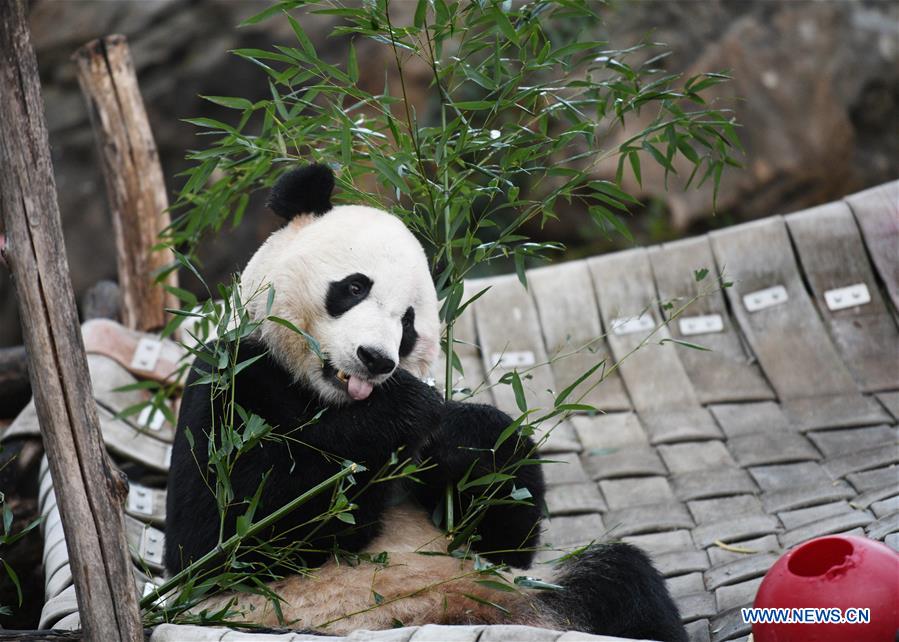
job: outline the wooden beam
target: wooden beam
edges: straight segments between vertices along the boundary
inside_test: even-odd
[[[143,638],[132,566],[126,546],[121,503],[127,493],[127,483],[112,470],[102,442],[67,263],[43,109],[36,58],[30,40],[22,0],[0,1],[0,205],[7,241],[4,254],[16,289],[24,340],[30,361],[31,383],[64,530],[84,633],[89,640],[135,641]]]
[[[177,301],[155,282],[154,273],[175,259],[169,250],[152,250],[158,242],[159,232],[170,224],[167,194],[155,144],[142,99],[128,45],[124,36],[114,35],[89,42],[78,50],[73,57],[77,65],[79,82],[87,102],[104,174],[116,241],[119,281],[122,299],[121,310],[123,324],[130,328],[147,331],[161,328],[166,323],[164,307],[177,307]],[[172,270],[166,282],[177,286],[177,272]]]

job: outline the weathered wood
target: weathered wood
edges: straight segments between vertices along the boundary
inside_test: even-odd
[[[613,356],[620,364],[620,371],[630,397],[653,444],[698,439],[720,439],[721,434],[708,412],[700,406],[697,395],[674,346],[669,342],[671,337],[668,327],[660,324],[660,308],[647,252],[643,248],[592,258],[587,261]]]
[[[534,303],[514,274],[468,282],[474,293],[489,286],[491,290],[472,304],[483,360],[496,406],[514,417],[520,414],[512,385],[500,383],[503,376],[515,369],[521,376],[522,386],[529,408],[539,408],[545,411],[554,408],[555,397],[564,387],[556,383],[544,345]],[[542,431],[551,431],[541,448],[546,452],[568,452],[580,449],[571,425],[566,421],[556,424],[552,420],[539,427]]]
[[[799,273],[783,219],[778,216],[712,233],[711,240],[718,263],[726,266],[727,276],[735,284],[726,291],[734,313],[770,381],[781,397],[789,398],[856,392],[857,387],[834,349],[806,292]],[[744,299],[745,295],[781,285],[786,294],[777,305],[755,311],[748,310]]]
[[[592,290],[591,277],[584,261],[573,261],[528,271],[528,285],[536,305],[547,349],[551,357],[556,356],[551,365],[557,383],[566,388],[603,359],[607,359],[604,369],[610,369],[614,363],[607,343],[604,338],[596,300]],[[572,391],[569,400],[589,404],[606,411],[630,409],[630,402],[618,372],[613,370],[600,382],[604,371],[600,368]]]
[[[847,366],[865,392],[899,389],[899,330],[884,301],[870,265],[855,219],[846,203],[839,201],[787,216],[785,220],[819,312]],[[893,253],[899,254],[898,239]]]
[[[855,194],[845,199],[855,215],[864,237],[870,255],[885,285],[895,309],[899,310],[899,262],[896,257],[899,244],[899,179]]]
[[[64,527],[86,637],[96,640],[141,640],[143,635],[131,565],[125,546],[123,519],[120,503],[125,484],[112,471],[102,443],[75,306],[63,240],[36,61],[21,0],[0,3],[0,200],[8,246],[5,255],[17,292],[25,346],[29,353],[32,385]]]
[[[678,354],[701,402],[708,403],[773,399],[774,395],[762,376],[757,364],[751,362],[727,309],[723,293],[718,287],[717,269],[707,237],[698,237],[667,244],[651,249],[649,255],[660,301],[676,301],[675,306],[680,307],[691,299],[696,298],[668,328],[672,337],[701,345],[710,350],[704,351],[678,347]],[[704,279],[698,282],[695,272],[704,269],[709,270]]]
[[[548,362],[548,357],[543,342],[535,308],[527,292],[513,274],[470,282],[469,286],[476,292],[489,285],[490,291],[472,304],[485,369],[493,387],[492,391],[497,406],[515,417],[521,412],[517,407],[512,386],[499,383],[504,374],[515,370],[522,375],[522,382],[529,408],[551,409],[555,401],[550,391],[559,392]]]
[[[698,399],[673,344],[659,346],[660,342],[670,338],[668,327],[660,326],[658,302],[647,253],[641,249],[590,258],[587,262],[592,277],[609,343],[615,358],[620,361],[620,370],[635,408],[639,411],[688,406],[698,406]],[[637,319],[642,314],[647,327],[632,331],[624,325],[624,319]]]
[[[728,276],[735,284],[726,291],[735,316],[764,372],[781,399],[788,417],[802,429],[863,425],[880,420],[876,404],[861,396],[857,385],[833,345],[803,283],[783,218],[774,217],[711,233],[712,247],[718,264],[726,266]],[[830,404],[826,413],[821,412],[824,403]],[[870,419],[860,414],[873,414]]]
[[[169,224],[168,199],[156,148],[143,103],[129,49],[124,36],[114,35],[85,44],[73,55],[77,64],[79,82],[86,98],[103,168],[116,239],[119,281],[122,299],[121,311],[123,323],[131,329],[150,330],[161,328],[165,323],[164,307],[177,307],[177,301],[155,282],[154,272],[173,261],[170,250],[152,250],[158,242],[158,233]],[[177,286],[177,273],[173,270],[165,282]]]

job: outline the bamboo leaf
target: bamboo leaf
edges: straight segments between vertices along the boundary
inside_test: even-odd
[[[516,404],[521,412],[525,412],[528,410],[525,395],[520,377],[516,371],[512,371],[512,375],[511,384],[515,398]]]
[[[249,109],[252,107],[252,103],[248,99],[237,97],[213,96],[200,96],[210,102],[229,108],[243,110]]]

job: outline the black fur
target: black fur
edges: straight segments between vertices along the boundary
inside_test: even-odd
[[[687,642],[687,637],[677,609],[661,576],[641,550],[622,542],[593,546],[580,555],[565,562],[559,569],[559,576],[555,581],[565,589],[541,591],[540,598],[560,620],[559,625],[593,633],[639,639],[650,639],[665,642]]]
[[[372,280],[362,273],[354,273],[338,281],[330,282],[325,302],[326,308],[329,315],[336,318],[340,316],[365,299],[368,295],[373,284]]]
[[[288,220],[300,214],[311,213],[318,216],[332,209],[331,196],[334,186],[334,173],[328,166],[323,164],[313,164],[291,170],[281,176],[273,186],[266,204],[278,215]]]
[[[399,349],[399,357],[407,357],[412,351],[418,338],[417,332],[414,326],[415,316],[414,308],[410,306],[403,315],[402,320],[402,325],[403,331]]]
[[[439,426],[427,438],[420,451],[421,459],[437,465],[418,476],[425,483],[412,486],[412,492],[423,506],[436,506],[444,502],[446,485],[462,479],[472,463],[477,462],[467,477],[471,481],[533,457],[534,442],[513,434],[492,453],[497,437],[513,422],[509,416],[492,406],[448,401]],[[529,504],[515,503],[492,505],[483,514],[477,528],[479,538],[472,547],[494,563],[503,563],[524,569],[531,565],[538,540],[542,504],[545,490],[541,466],[534,460],[517,468],[514,485],[519,488],[527,488],[532,498]],[[457,494],[454,515],[461,515],[485,490],[485,486],[476,486]],[[506,482],[494,497],[507,499],[513,482]]]
[[[262,416],[279,433],[291,433],[291,441],[263,441],[240,458],[230,478],[236,501],[253,496],[265,472],[270,472],[254,518],[259,519],[338,471],[344,458],[364,465],[369,470],[354,475],[356,484],[348,494],[358,506],[354,511],[355,527],[333,519],[318,530],[313,541],[295,562],[314,567],[323,563],[336,543],[343,550],[358,551],[368,544],[381,528],[379,519],[397,489],[389,484],[374,484],[358,497],[353,497],[389,460],[393,452],[405,445],[402,456],[414,456],[425,439],[431,437],[427,452],[448,461],[440,470],[440,484],[487,453],[455,449],[449,439],[459,439],[459,445],[482,443],[491,445],[510,420],[494,409],[481,418],[478,411],[463,404],[445,405],[433,389],[401,369],[363,401],[324,409],[316,394],[298,383],[268,354],[237,374],[234,401],[248,412]],[[198,358],[190,376],[182,401],[169,478],[165,564],[172,573],[214,548],[218,540],[218,513],[214,498],[202,476],[203,470],[214,488],[214,473],[206,472],[208,435],[212,421],[209,385],[191,385],[210,368]],[[310,528],[299,525],[327,510],[331,496],[322,494],[288,516],[260,539],[269,540],[294,526],[286,543],[305,540]],[[518,547],[523,532],[535,526],[535,516],[527,506],[521,511],[503,509],[503,523],[497,534],[488,538],[490,549]],[[244,340],[238,349],[238,363],[265,353],[260,344]],[[542,479],[538,467],[525,467],[532,493],[538,502],[542,499]],[[234,534],[236,518],[246,510],[242,505],[226,513],[224,538]],[[300,431],[293,430],[324,410],[318,421]],[[216,426],[220,423],[224,403],[215,401]],[[192,453],[184,432],[190,431],[196,443]],[[424,493],[425,507],[429,514],[436,508]],[[243,556],[241,561],[259,561],[262,554]],[[335,456],[329,460],[315,448]],[[468,435],[483,435],[470,443]],[[488,514],[486,524],[498,521]],[[478,463],[477,471],[488,464]]]

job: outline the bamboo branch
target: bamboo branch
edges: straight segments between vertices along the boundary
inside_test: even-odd
[[[90,640],[118,641],[143,639],[132,566],[126,546],[121,505],[126,486],[111,470],[101,437],[66,258],[35,55],[30,40],[22,0],[0,1],[0,209],[8,242],[4,254],[16,288],[34,398],[58,502],[85,636]]]
[[[178,307],[176,299],[165,292],[155,280],[155,273],[175,260],[169,249],[154,249],[160,231],[169,225],[168,200],[155,142],[148,121],[125,36],[114,35],[87,43],[74,54],[80,84],[87,103],[105,178],[117,249],[118,275],[122,298],[121,313],[123,324],[130,328],[146,331],[162,328],[166,322],[164,308]],[[166,280],[167,284],[177,286],[177,272],[172,270]]]
[[[140,604],[142,608],[148,608],[172,590],[193,573],[202,571],[206,565],[220,556],[233,550],[243,541],[251,538],[273,525],[285,516],[324,491],[332,487],[340,481],[358,470],[357,464],[351,464],[343,469],[292,500],[280,508],[252,524],[243,535],[233,535],[216,547],[171,577],[162,584],[143,597]]]

